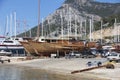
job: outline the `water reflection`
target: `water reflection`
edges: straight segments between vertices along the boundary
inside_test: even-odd
[[[59,74],[54,74],[47,71],[34,68],[24,67],[17,66],[13,65],[10,65],[0,64],[0,80],[104,80],[102,79],[95,79],[88,77],[88,79],[85,75],[85,77],[80,76],[82,77],[78,77],[80,78],[70,75],[59,75],[61,74],[57,75]]]
[[[73,79],[68,77],[62,76],[64,75],[61,76],[56,74],[52,74],[46,71],[41,70],[37,69],[30,68],[26,67],[21,67],[13,65],[10,65],[0,64],[0,80],[75,80]]]
[[[23,69],[12,66],[4,65],[0,65],[0,80],[21,80],[20,75],[21,77],[22,70]]]

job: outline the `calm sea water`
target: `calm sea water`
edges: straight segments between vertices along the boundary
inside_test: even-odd
[[[77,80],[69,77],[67,77],[62,75],[52,74],[49,72],[37,69],[30,68],[26,67],[21,67],[13,65],[9,65],[1,64],[0,62],[0,80]]]

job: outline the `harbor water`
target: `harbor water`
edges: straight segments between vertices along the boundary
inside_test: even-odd
[[[34,68],[24,67],[12,65],[0,64],[0,80],[77,80],[75,79],[67,76],[66,78],[66,75],[59,75],[48,72],[44,70],[36,69]]]

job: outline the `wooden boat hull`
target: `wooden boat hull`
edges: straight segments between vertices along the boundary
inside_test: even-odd
[[[28,42],[20,41],[20,42],[24,48],[27,53],[35,56],[37,55],[34,49],[33,48]]]
[[[41,42],[33,41],[29,41],[29,44],[32,45],[32,46],[36,53],[40,55],[52,53],[56,53],[56,52],[61,50],[62,49],[62,45],[61,47],[59,43],[53,43]]]
[[[21,43],[24,47],[27,52],[33,55],[37,55],[35,54],[45,56],[50,56],[50,54],[55,53],[59,53],[57,52],[62,53],[68,53],[72,50],[82,51],[87,47],[88,48],[96,46],[95,45],[95,43],[87,43],[87,46],[85,45],[83,41],[72,41],[72,42],[65,40],[61,41],[53,42],[41,42],[35,41],[21,42]]]
[[[29,41],[29,43],[33,48],[38,55],[50,55],[52,53],[58,53],[56,52],[63,53],[67,53],[72,50],[76,50],[81,51],[84,49],[84,43],[82,42],[78,42],[70,43],[72,42],[69,43],[65,41],[65,42],[50,43],[46,42],[41,42],[33,41]]]

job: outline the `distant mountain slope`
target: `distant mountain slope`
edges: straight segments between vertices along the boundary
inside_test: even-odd
[[[69,4],[73,7],[77,9],[79,10],[77,11],[84,12],[91,14],[95,14],[98,15],[102,17],[106,17],[110,16],[114,14],[119,14],[120,12],[120,3],[103,3],[97,2],[93,0],[66,0],[65,3],[68,4]]]
[[[112,22],[109,26],[113,25],[114,20],[112,19],[115,18],[116,16],[119,17],[120,15],[119,16],[120,12],[120,3],[103,3],[97,2],[93,0],[66,0],[61,6],[60,8],[59,8],[51,14],[47,16],[43,24],[44,28],[43,31],[44,29],[43,33],[44,31],[44,36],[48,35],[49,36],[59,36],[61,33],[61,29],[63,25],[64,35],[68,33],[68,29],[71,33],[71,34],[75,34],[75,32],[76,30],[78,34],[82,34],[80,33],[85,32],[85,22],[86,20],[87,32],[88,35],[89,31],[89,26],[90,22],[89,22],[91,18],[94,21],[95,25],[94,24],[95,29],[93,30],[97,30],[100,29],[100,20],[104,18],[104,22],[112,21]],[[36,35],[36,33],[35,33],[37,29],[36,28],[37,26],[32,29],[32,36],[35,37]],[[27,35],[29,35],[28,33],[27,31]],[[77,29],[77,30],[74,29],[78,28]],[[110,18],[111,20],[108,19]],[[42,30],[41,28],[40,30]],[[111,17],[112,15],[112,18]],[[41,31],[40,32],[41,34]]]

